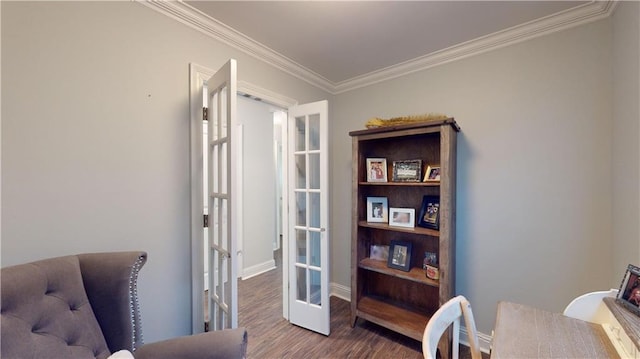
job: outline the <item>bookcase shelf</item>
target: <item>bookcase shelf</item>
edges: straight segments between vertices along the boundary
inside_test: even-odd
[[[418,234],[437,237],[439,236],[439,231],[431,229],[419,227],[410,228],[400,227],[391,226],[386,223],[374,223],[363,221],[359,221],[357,226],[382,230],[406,233]]]
[[[360,260],[359,267],[365,269],[388,275],[432,286],[437,287],[439,286],[439,281],[431,279],[426,277],[425,272],[421,267],[412,267],[410,271],[406,272],[388,267],[387,262],[368,258]]]

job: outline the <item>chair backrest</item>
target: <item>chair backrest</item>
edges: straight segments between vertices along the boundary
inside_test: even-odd
[[[584,294],[574,299],[565,309],[563,313],[566,316],[598,324],[603,324],[608,322],[607,309],[602,299],[606,297],[614,297],[618,294],[618,289],[611,289],[607,291],[597,291]]]
[[[2,268],[1,273],[1,357],[6,359],[15,358],[107,358],[110,354],[106,342],[88,299],[83,282],[77,256],[67,256]]]
[[[457,359],[459,355],[459,329],[460,317],[464,318],[465,324],[467,330],[470,349],[472,359],[481,359],[481,355],[475,322],[470,304],[464,296],[458,296],[451,299],[441,306],[434,314],[429,321],[425,329],[423,336],[422,346],[424,358],[429,359],[435,359],[439,341],[444,332],[451,326],[453,326],[452,341],[452,358]]]

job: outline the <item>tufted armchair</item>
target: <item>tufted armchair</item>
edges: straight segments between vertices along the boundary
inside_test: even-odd
[[[0,356],[5,359],[20,358],[108,358],[112,352],[127,350],[134,353],[135,358],[182,358],[186,359],[221,358],[245,358],[248,333],[243,328],[211,332],[171,339],[143,345],[142,330],[137,297],[137,279],[139,271],[146,261],[147,254],[143,252],[113,252],[76,255],[54,258],[3,268],[1,273]]]

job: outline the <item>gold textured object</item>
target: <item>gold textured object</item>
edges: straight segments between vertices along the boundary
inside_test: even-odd
[[[448,118],[448,116],[441,114],[430,113],[428,114],[396,117],[388,119],[374,118],[367,121],[365,125],[366,128],[371,128],[393,126],[414,123],[419,122],[423,122],[441,120]]]

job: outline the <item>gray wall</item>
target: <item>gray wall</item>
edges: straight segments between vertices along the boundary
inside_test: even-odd
[[[473,305],[479,331],[489,334],[494,323],[497,302],[503,299],[561,312],[569,301],[580,294],[617,285],[612,280],[612,178],[611,169],[612,147],[612,27],[610,19],[600,21],[525,42],[340,95],[335,99],[332,134],[333,202],[343,203],[350,198],[351,160],[343,154],[350,152],[349,130],[362,129],[369,118],[440,112],[455,117],[462,129],[458,144],[456,292],[467,296]],[[334,241],[333,246],[342,246],[343,250],[334,252],[334,282],[348,282],[348,240]],[[333,206],[333,233],[349,233],[349,205]],[[637,161],[637,151],[629,156]]]
[[[212,69],[220,67],[231,57],[238,59],[239,79],[296,99],[301,103],[327,99],[328,94],[248,56],[231,49],[180,23],[135,2],[3,2],[2,7],[2,239],[2,266],[53,256],[84,252],[139,249],[149,251],[149,260],[140,277],[140,291],[145,340],[149,342],[191,332],[191,285],[189,199],[189,63],[193,62]]]
[[[633,2],[620,2],[613,17],[613,143],[612,163],[613,183],[613,234],[609,237],[613,238],[613,281],[620,281],[622,273],[629,262],[640,266],[640,89],[640,2]]]
[[[346,288],[350,282],[350,130],[361,129],[368,118],[440,112],[454,116],[463,128],[459,138],[457,292],[471,298],[480,331],[490,334],[497,300],[512,300],[559,312],[577,294],[618,285],[621,263],[640,262],[638,228],[639,206],[638,41],[638,3],[621,2],[614,17],[335,96],[328,94],[219,43],[175,21],[135,3],[57,3],[2,2],[2,266],[57,255],[93,251],[144,249],[151,254],[140,283],[145,335],[147,342],[190,332],[190,325],[188,70],[190,61],[214,69],[233,57],[239,60],[239,78],[303,102],[330,99],[332,282]]]
[[[276,193],[276,180],[273,135],[273,115],[269,110],[270,106],[264,103],[238,96],[238,122],[243,125],[243,221],[243,262],[244,276],[253,274],[248,272],[271,269],[274,265],[273,244],[276,233]]]

